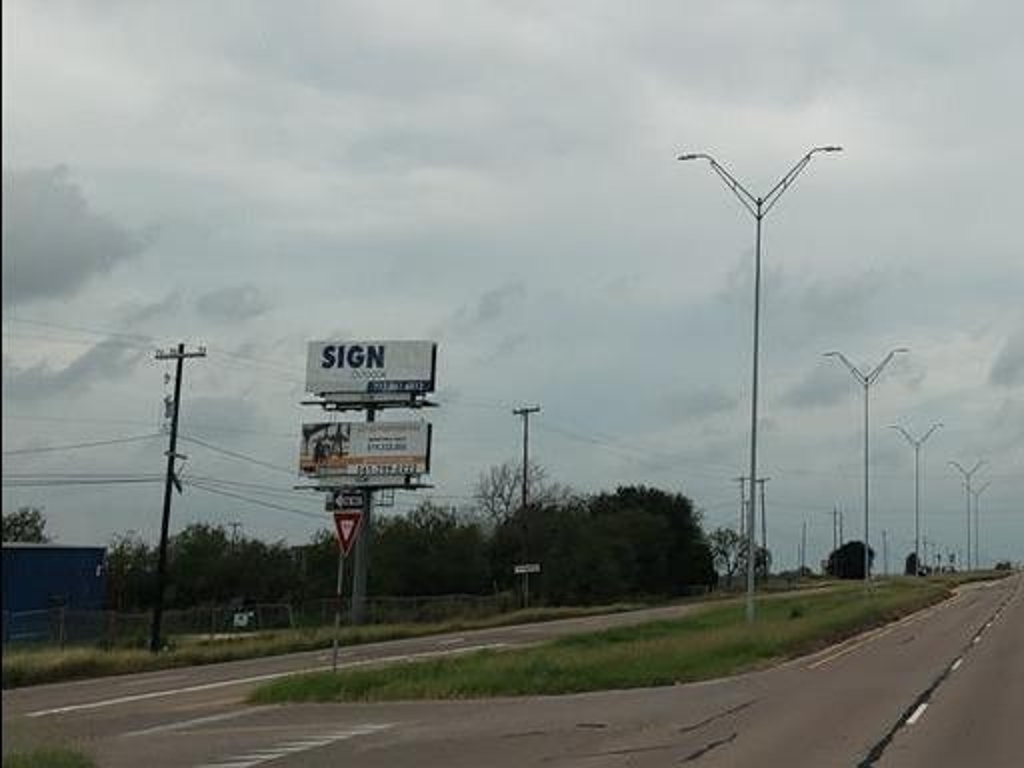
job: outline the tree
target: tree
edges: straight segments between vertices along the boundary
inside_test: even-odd
[[[49,537],[45,535],[46,519],[41,507],[23,506],[16,511],[2,516],[2,542],[45,543],[50,541]]]
[[[716,571],[725,577],[727,587],[731,588],[733,584],[733,578],[739,570],[743,560],[742,554],[744,547],[744,543],[740,535],[734,529],[723,527],[718,527],[710,534],[709,540],[713,561]]]
[[[842,579],[861,579],[865,578],[864,567],[864,543],[857,541],[850,541],[833,551],[829,556],[826,570],[829,575]],[[869,546],[868,556],[872,564],[876,553]]]
[[[478,476],[474,491],[474,497],[481,511],[487,519],[496,525],[509,519],[521,504],[522,482],[522,463],[508,461],[492,466]],[[565,503],[574,496],[572,489],[559,483],[549,482],[546,470],[539,464],[530,461],[527,475],[528,487],[528,500],[530,504],[542,506]]]
[[[150,606],[154,595],[155,585],[155,568],[156,560],[155,551],[134,533],[130,532],[113,538],[108,546],[106,560],[108,604],[118,611],[139,610]]]

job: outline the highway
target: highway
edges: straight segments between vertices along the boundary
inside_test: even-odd
[[[324,652],[6,691],[3,695],[4,746],[60,740],[79,744],[104,766],[247,768],[251,766],[664,766],[899,766],[1021,768],[1024,756],[1024,579],[1018,575],[999,582],[965,587],[951,600],[822,652],[763,671],[712,681],[661,688],[561,696],[464,701],[252,707],[243,700],[254,685],[293,670],[321,667],[330,660]],[[361,664],[531,643],[569,632],[671,615],[684,607],[384,643],[345,649],[344,664]]]

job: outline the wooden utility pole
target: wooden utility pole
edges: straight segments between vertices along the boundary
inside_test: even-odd
[[[179,420],[181,388],[184,360],[190,358],[199,358],[207,356],[204,346],[193,352],[186,352],[184,343],[179,343],[176,349],[156,352],[155,360],[176,360],[176,373],[167,456],[166,472],[157,571],[156,594],[151,628],[150,649],[153,653],[159,652],[161,645],[161,628],[166,574],[167,546],[172,493],[172,485],[181,493],[181,485],[175,473],[175,463],[178,456],[176,452]]]

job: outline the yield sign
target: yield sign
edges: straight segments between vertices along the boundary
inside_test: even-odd
[[[363,515],[362,511],[335,511],[334,516],[335,525],[338,543],[343,555],[347,556],[351,550],[354,543],[357,537],[360,525]]]

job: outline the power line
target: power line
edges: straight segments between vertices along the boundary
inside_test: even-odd
[[[190,480],[185,480],[185,484],[203,491],[213,494],[247,502],[259,506],[280,511],[323,522],[327,520],[325,514],[317,514],[254,498],[246,495],[220,489]]]
[[[29,448],[4,451],[2,455],[7,456],[43,453],[92,448],[148,440],[163,436],[159,433],[151,433],[149,434],[117,438],[101,441],[97,441],[41,447],[37,448]]]
[[[197,438],[182,435],[180,439],[187,442],[198,445],[220,454],[233,458],[287,474],[294,477],[297,474],[295,470],[278,465],[244,454],[214,445]]]

